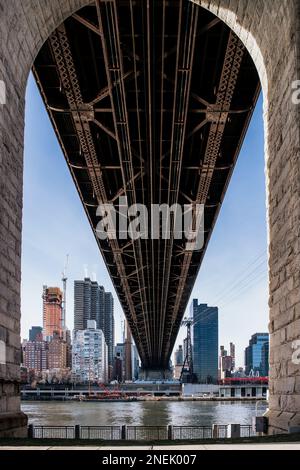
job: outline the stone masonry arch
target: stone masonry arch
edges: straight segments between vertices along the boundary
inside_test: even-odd
[[[292,102],[293,82],[300,78],[300,0],[193,0],[200,5],[209,10],[231,27],[244,43],[256,64],[261,80],[264,96],[266,171],[268,194],[269,257],[270,321],[269,327],[271,335],[270,352],[270,432],[283,432],[300,425],[300,364],[292,360],[296,340],[300,340],[300,116],[299,105]],[[28,75],[35,57],[48,36],[69,16],[92,1],[86,0],[0,0],[0,78],[6,89],[6,103],[0,93],[0,113],[0,339],[1,343],[0,372],[0,436],[22,436],[26,434],[26,418],[20,411],[19,385],[20,343],[20,307],[23,153],[25,93]]]

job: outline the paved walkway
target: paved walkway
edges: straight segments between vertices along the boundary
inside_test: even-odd
[[[216,451],[231,450],[294,450],[300,450],[300,442],[298,443],[287,443],[239,444],[221,444],[201,445],[169,446],[128,446],[110,447],[88,446],[44,446],[0,446],[0,452],[3,450],[43,450],[41,451],[50,450],[67,450],[71,451],[82,450],[91,450],[107,452],[112,451],[126,451],[137,450],[168,451],[172,450],[176,454],[176,450],[193,451],[199,451],[212,450]]]

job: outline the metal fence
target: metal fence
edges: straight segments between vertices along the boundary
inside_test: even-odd
[[[122,437],[121,432],[121,427],[119,426],[80,426],[80,438],[83,439],[87,439],[110,440],[121,440]]]
[[[254,437],[256,434],[251,425],[241,425],[240,428],[240,437],[246,438],[249,437]]]
[[[29,428],[29,437],[37,439],[75,439],[75,426],[32,426],[32,428]]]
[[[217,426],[213,426],[213,438],[220,439],[226,439],[228,436],[228,426],[226,425],[219,425]]]
[[[126,426],[126,439],[131,440],[168,440],[168,426]]]
[[[173,426],[172,435],[172,439],[177,440],[182,440],[205,439],[211,439],[212,437],[212,427],[208,426],[204,426],[200,427],[196,426]]]
[[[149,441],[168,440],[190,440],[215,439],[225,439],[230,437],[229,426],[225,425],[203,426],[135,426],[131,425],[117,426],[40,426],[30,425],[28,429],[28,437],[35,439],[66,439],[109,440],[107,441],[120,440]],[[243,438],[253,437],[255,434],[251,425],[240,425],[239,436]]]

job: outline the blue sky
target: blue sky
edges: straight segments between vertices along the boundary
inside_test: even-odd
[[[31,75],[27,85],[26,106],[24,190],[22,267],[22,337],[27,337],[30,326],[42,324],[42,285],[61,285],[61,275],[67,252],[70,257],[68,270],[67,325],[73,328],[73,281],[84,277],[86,269],[89,275],[96,273],[97,281],[108,290],[114,291],[63,156],[33,78]],[[263,142],[262,98],[257,106],[232,179],[192,295],[203,303],[219,306],[219,342],[227,347],[230,340],[236,344],[238,365],[243,365],[243,352],[252,334],[258,331],[267,331],[268,313],[267,247]],[[121,330],[122,310],[115,295],[116,340],[121,340]],[[177,344],[183,340],[185,330],[181,329]]]

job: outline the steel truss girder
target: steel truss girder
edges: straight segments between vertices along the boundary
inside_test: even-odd
[[[100,28],[102,32],[101,37],[102,45],[104,56],[109,92],[113,113],[114,123],[123,180],[123,188],[128,201],[128,205],[132,205],[137,203],[134,183],[136,176],[133,166],[133,160],[132,147],[129,124],[125,88],[123,77],[125,76],[122,53],[120,45],[119,29],[116,0],[113,0],[109,2],[101,0],[96,1],[97,12]],[[147,364],[147,356],[153,354],[150,338],[149,313],[147,306],[148,305],[141,244],[141,240],[139,239],[132,244],[137,270],[140,274],[137,279],[139,284],[141,301],[144,315],[144,327],[146,332],[147,346],[147,351],[139,350],[140,355],[143,362]],[[116,86],[112,94],[112,83]],[[104,33],[105,28],[108,33],[108,38]],[[101,4],[105,4],[105,8],[101,9]]]
[[[220,80],[215,107],[218,109],[229,111],[245,50],[245,48],[234,33],[230,32],[224,63]],[[214,122],[211,123],[206,150],[203,163],[201,170],[200,177],[195,204],[205,204],[208,194],[218,155],[219,155],[222,140],[224,133],[228,115],[224,116],[224,112],[214,115]],[[183,261],[183,265],[179,283],[177,287],[177,295],[172,317],[172,327],[169,341],[166,345],[165,350],[171,349],[175,341],[173,335],[173,331],[177,328],[176,321],[178,324],[178,315],[182,316],[183,312],[180,313],[181,299],[187,279],[190,265],[192,260],[193,252],[185,252]]]
[[[173,117],[171,147],[169,161],[168,204],[170,206],[178,201],[181,168],[188,108],[189,104],[191,80],[193,62],[199,10],[195,4],[190,4],[187,16],[188,23],[182,33],[183,7],[183,1],[180,5],[177,48],[175,81],[174,88]],[[170,281],[171,266],[173,246],[173,236],[171,239],[164,244],[164,254],[162,284],[162,297],[160,315],[162,319],[161,323],[159,348],[163,361],[167,367],[170,351],[163,348],[169,332],[165,330],[165,322],[167,311],[167,307],[168,295],[171,288]]]
[[[57,64],[60,77],[68,102],[70,109],[74,110],[83,106],[83,101],[71,50],[66,31],[65,26],[61,25],[51,36],[49,40],[51,44],[52,50]],[[84,157],[93,188],[98,204],[108,204],[108,200],[102,178],[101,166],[94,146],[93,139],[90,129],[89,119],[84,114],[74,111],[73,113],[74,125],[76,129],[81,150]],[[134,305],[130,295],[130,289],[125,268],[118,244],[118,241],[111,239],[110,245],[113,252],[116,265],[123,289],[127,299],[127,302],[131,317],[131,324],[133,332],[139,337],[139,333],[136,324],[136,318]],[[106,260],[104,252],[102,257]]]

